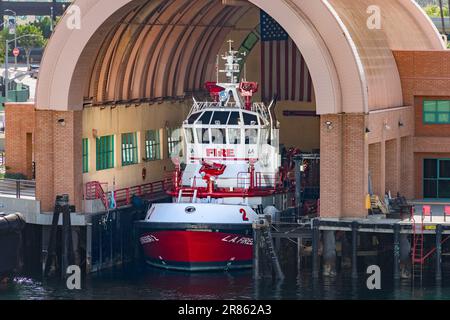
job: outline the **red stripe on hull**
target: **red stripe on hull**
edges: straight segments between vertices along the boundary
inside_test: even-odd
[[[140,238],[140,242],[143,247],[145,256],[152,261],[161,261],[161,264],[169,268],[171,263],[191,265],[192,264],[210,264],[217,265],[222,263],[226,264],[228,263],[251,262],[253,254],[253,238],[243,235],[218,232],[210,232],[188,231],[169,230],[167,231],[153,231],[144,232]]]

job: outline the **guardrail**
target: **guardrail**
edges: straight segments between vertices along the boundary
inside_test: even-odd
[[[35,198],[36,194],[36,182],[31,180],[20,180],[8,179],[0,180],[0,196],[4,195],[8,196],[12,196],[18,199],[25,198]]]
[[[85,199],[90,200],[101,199],[106,208],[110,207],[112,198],[112,194],[114,194],[114,207],[121,207],[132,204],[132,196],[137,196],[148,199],[156,198],[158,196],[165,194],[166,190],[172,186],[172,181],[168,179],[165,180],[157,181],[141,185],[117,189],[113,192],[108,190],[108,183],[101,183],[97,181],[86,183],[85,194]]]

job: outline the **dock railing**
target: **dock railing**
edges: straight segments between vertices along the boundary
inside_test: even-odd
[[[14,197],[17,199],[24,199],[28,198],[35,199],[36,182],[32,180],[26,180],[4,179],[0,179],[0,196],[5,196]]]
[[[159,197],[165,194],[166,190],[172,186],[172,181],[169,179],[162,180],[153,182],[135,186],[116,189],[117,190],[109,190],[109,187],[107,183],[101,183],[97,181],[88,182],[85,186],[85,200],[95,200],[100,199],[104,205],[106,209],[111,209],[112,193],[114,196],[114,208],[126,206],[132,204],[132,197],[135,196],[141,197],[147,199],[151,199]]]

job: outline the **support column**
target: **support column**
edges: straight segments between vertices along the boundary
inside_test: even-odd
[[[55,196],[61,194],[68,194],[70,199],[70,204],[76,206],[77,212],[82,212],[82,206],[83,184],[82,175],[82,124],[81,111],[75,111],[59,112],[38,110],[36,113],[36,151],[35,155],[36,163],[36,197],[41,203],[41,211],[50,213],[53,209]]]
[[[336,250],[335,231],[324,231],[323,234],[323,276],[336,276]]]
[[[343,117],[343,141],[342,186],[341,190],[342,196],[342,217],[357,218],[365,218],[368,214],[365,203],[366,196],[368,192],[368,156],[369,150],[367,138],[365,131],[366,129],[366,116],[362,114],[348,114]]]
[[[400,277],[403,279],[407,279],[411,277],[410,269],[411,259],[410,255],[411,249],[411,244],[408,238],[408,234],[400,234]]]
[[[36,173],[36,198],[40,201],[41,207],[41,211],[45,212],[49,212],[53,211],[55,198],[54,187],[54,147],[53,140],[54,132],[53,134],[54,127],[52,123],[53,119],[53,111],[36,110],[36,128],[35,151]]]
[[[70,205],[75,205],[78,213],[82,211],[83,182],[82,175],[82,111],[69,111],[67,112],[54,112],[53,123],[55,127],[53,140],[54,144],[54,189],[55,195],[64,194],[69,194]],[[60,123],[64,120],[64,124]]]
[[[400,225],[398,224],[394,224],[394,242],[393,246],[394,262],[393,271],[394,275],[394,279],[396,280],[400,279]]]
[[[399,177],[398,158],[397,160],[398,155],[398,151],[397,146],[398,146],[397,139],[393,139],[386,142],[386,159],[385,163],[386,169],[386,175],[385,192],[391,191],[393,198],[399,191],[399,187],[398,182],[399,180],[398,175]]]
[[[319,220],[314,218],[313,223],[313,228],[312,249],[312,274],[313,278],[318,278],[319,276],[319,245],[320,239]]]
[[[442,240],[443,226],[441,225],[437,225],[436,228],[436,273],[435,277],[437,281],[443,280],[442,279]]]
[[[408,199],[413,199],[415,191],[414,157],[413,146],[413,137],[411,136],[401,138],[401,155],[400,178],[401,181],[400,186],[400,193]]]
[[[342,213],[342,189],[341,191],[342,182],[342,115],[321,115],[321,141],[320,184],[320,217],[341,217]]]
[[[353,223],[352,221],[352,272],[351,276],[352,278],[356,278],[358,277],[357,264],[357,256],[358,236],[358,228],[359,226],[358,222],[354,221]]]
[[[375,143],[370,145],[369,146],[369,170],[371,177],[372,182],[373,194],[381,196],[384,192],[384,185],[382,185],[382,181],[381,176],[382,176],[381,161],[380,163],[381,155],[381,143]]]

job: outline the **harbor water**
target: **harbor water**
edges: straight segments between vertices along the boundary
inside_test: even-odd
[[[369,290],[366,284],[368,275],[362,273],[357,280],[351,279],[350,274],[342,273],[334,278],[321,278],[314,281],[309,272],[304,272],[300,278],[290,279],[280,282],[269,280],[254,281],[251,271],[203,273],[188,273],[167,271],[143,266],[137,266],[133,265],[102,272],[90,276],[82,280],[82,290],[69,290],[63,281],[42,281],[39,277],[25,276],[17,276],[10,284],[0,285],[0,300],[51,300],[55,299],[68,300],[286,300],[339,300],[343,299],[360,300],[408,300],[412,299],[423,300],[445,300],[450,299],[450,281],[444,279],[442,283],[437,285],[433,277],[424,278],[422,286],[417,284],[413,289],[410,279],[394,282],[392,278],[382,279],[381,290]]]

